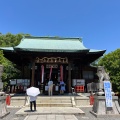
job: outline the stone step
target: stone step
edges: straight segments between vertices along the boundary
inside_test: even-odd
[[[21,106],[25,105],[25,97],[11,97],[10,104],[10,106]]]
[[[11,100],[25,100],[25,97],[11,97]]]
[[[72,107],[73,106],[72,103],[37,103],[36,106],[39,107]]]
[[[42,97],[38,96],[37,99],[40,100],[38,99],[43,100],[47,100],[45,99],[50,100],[71,100],[71,97],[66,97],[60,96],[56,97],[58,96],[54,97],[53,96],[49,97],[50,96]]]
[[[36,101],[37,108],[38,107],[72,107],[73,106],[72,103],[71,97],[66,96],[68,97],[62,96],[45,96],[43,97],[38,97]]]
[[[39,99],[39,101],[37,98],[36,102],[39,103],[71,103],[71,100],[43,100]]]
[[[75,100],[76,106],[80,106],[78,107],[83,106],[89,106],[90,104],[90,102],[89,97],[83,97],[77,96],[79,97],[75,97]]]

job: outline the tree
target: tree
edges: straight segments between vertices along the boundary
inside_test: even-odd
[[[120,92],[120,49],[118,49],[112,52],[107,54],[101,59],[100,60],[98,63],[98,65],[104,66],[107,72],[109,72],[111,83],[112,81],[112,86],[114,91]]]
[[[10,79],[18,78],[20,76],[20,72],[17,68],[15,64],[14,64],[4,57],[3,52],[4,51],[0,51],[0,65],[1,63],[4,67],[3,75],[2,76],[2,80],[4,84],[4,86],[5,88],[8,84]],[[21,40],[23,36],[31,36],[28,34],[19,34],[13,35],[15,34],[8,33],[4,35],[5,34],[0,33],[0,47],[12,47],[16,46],[20,43],[20,39]]]

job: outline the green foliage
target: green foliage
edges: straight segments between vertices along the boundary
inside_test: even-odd
[[[31,36],[28,34],[21,34],[23,33],[14,35],[10,33],[6,33],[8,34],[3,35],[5,34],[0,34],[0,46],[3,47],[13,47],[19,44],[21,39],[24,37],[22,36]]]
[[[4,67],[4,71],[2,76],[2,80],[4,84],[4,87],[6,87],[9,82],[10,79],[19,78],[20,74],[20,72],[17,68],[17,66],[5,58],[3,54],[3,51],[0,51],[0,65],[1,63]],[[0,34],[0,47],[13,47],[19,44],[20,42],[20,41],[24,35],[31,36],[28,34],[18,34],[14,35],[10,33],[5,34],[5,35],[1,33]]]
[[[111,82],[112,82],[113,89],[115,92],[118,91],[120,92],[120,49],[118,49],[114,51],[110,53],[109,53],[106,55],[99,61],[98,65],[104,66],[107,72],[109,72]]]
[[[0,51],[0,64],[3,64],[5,62],[5,58],[3,56],[3,51]]]

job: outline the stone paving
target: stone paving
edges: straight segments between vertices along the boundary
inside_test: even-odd
[[[79,120],[73,115],[30,115],[28,116],[23,120]]]
[[[14,114],[21,108],[8,108],[8,111],[10,111],[10,114],[9,114],[3,118],[1,119],[0,120],[24,120],[26,118],[24,116],[20,116],[18,117]]]
[[[25,116],[16,116],[15,113],[21,109],[19,108],[8,108],[8,109],[10,112],[11,113],[2,119],[0,120],[120,120],[120,116],[105,116],[102,118],[97,118],[89,112],[92,110],[92,107],[81,107],[80,109],[85,112],[85,115],[51,115],[53,114],[45,115],[33,115],[35,116],[28,115],[27,117]],[[35,119],[30,119],[33,118]],[[55,118],[57,119],[54,119]]]
[[[113,116],[105,116],[101,118],[97,118],[89,112],[92,110],[92,107],[83,107],[79,109],[83,110],[85,112],[85,116],[80,116],[76,115],[76,116],[78,119],[79,120],[120,120],[120,115],[118,116],[119,115]]]
[[[62,114],[67,115],[75,115],[79,114],[80,115],[84,115],[85,114],[81,109],[74,107],[37,107],[37,111],[31,112],[29,107],[23,107],[23,108],[16,112],[17,117],[18,116],[19,116],[23,115],[21,116],[25,115],[23,116],[30,115],[52,115],[50,114],[59,115],[64,115]]]

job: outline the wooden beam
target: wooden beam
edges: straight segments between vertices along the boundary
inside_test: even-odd
[[[33,61],[32,66],[32,77],[31,86],[34,86],[34,82],[35,70],[35,61]]]

